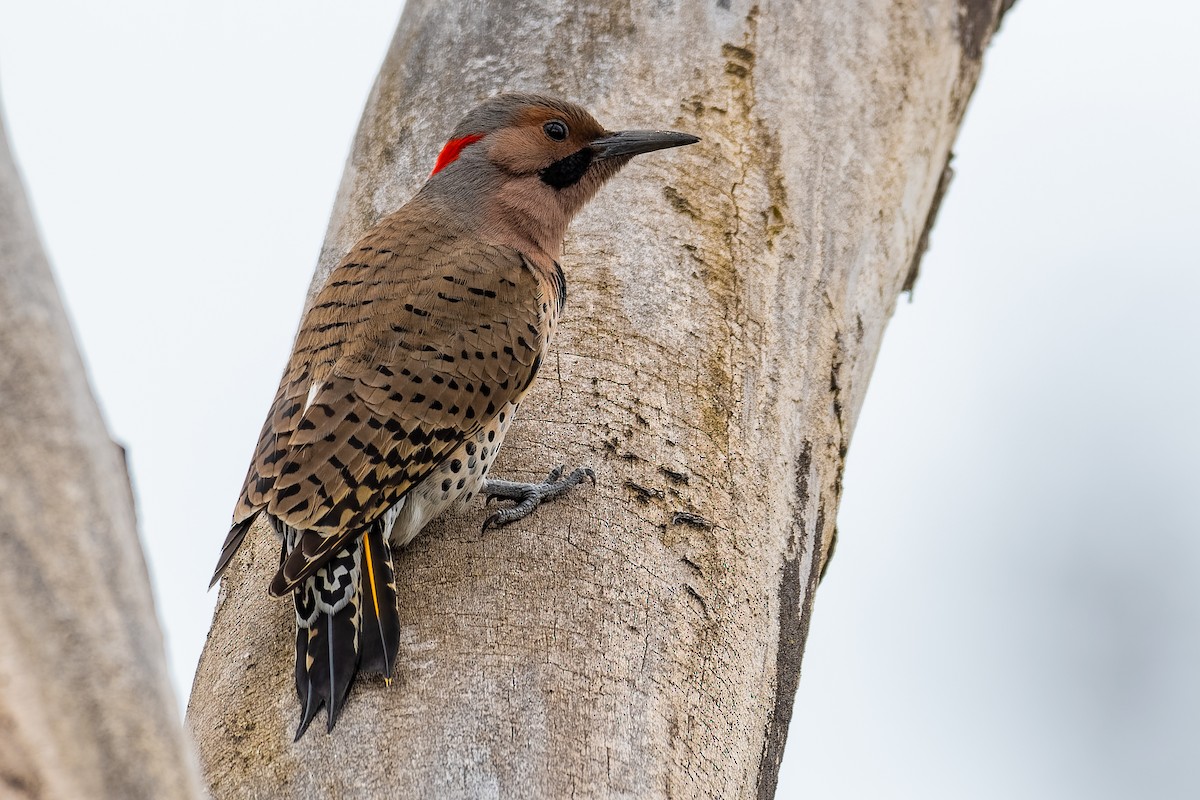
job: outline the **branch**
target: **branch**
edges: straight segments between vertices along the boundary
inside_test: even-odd
[[[585,4],[554,0],[525,3],[410,0],[363,117],[334,211],[314,287],[367,226],[408,199],[429,172],[439,145],[464,111],[499,90],[548,90],[586,105],[609,127],[661,127],[696,133],[704,142],[673,155],[630,165],[575,222],[564,257],[570,296],[557,340],[494,471],[531,480],[560,462],[595,466],[599,485],[541,509],[529,521],[481,536],[482,508],[438,521],[396,559],[404,634],[396,683],[359,682],[334,733],[290,742],[297,706],[291,675],[291,605],[265,595],[279,547],[269,532],[256,529],[227,574],[188,710],[214,796],[625,797],[770,797],[774,793],[817,577],[832,539],[845,456],[879,343],[916,254],[967,98],[978,74],[978,53],[998,17],[997,2],[981,34],[979,3],[693,2]]]
[[[0,125],[0,454],[0,643],[0,795],[17,798],[200,798],[198,775],[183,734],[170,685],[146,569],[141,552],[123,451],[110,440],[97,408]]]

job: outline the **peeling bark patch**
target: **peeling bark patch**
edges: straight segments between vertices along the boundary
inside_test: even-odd
[[[757,786],[758,800],[770,800],[774,797],[799,679],[804,638],[810,604],[804,602],[804,580],[800,573],[800,553],[796,552],[785,558],[778,591],[780,607],[780,632],[776,660],[776,683],[775,702],[766,733],[763,756],[760,765]]]
[[[804,639],[811,609],[811,602],[804,601],[799,554],[785,560],[784,571],[779,588],[779,601],[787,610],[781,614],[781,626],[776,668],[776,688],[775,705],[768,724],[762,759],[759,767],[756,797],[760,800],[772,800],[775,796],[779,770],[782,759],[799,678]]]
[[[742,78],[748,77],[754,65],[755,55],[749,48],[727,43],[722,46],[722,55],[727,59],[726,68],[726,73]]]
[[[960,44],[966,57],[974,61],[980,61],[984,49],[998,19],[998,10],[996,0],[959,0],[958,17],[958,33]]]
[[[683,584],[683,587],[689,596],[698,603],[700,609],[704,616],[708,616],[708,610],[707,605],[703,598],[695,588],[689,584]]]
[[[815,532],[819,551],[823,550],[826,518],[824,501],[819,506]],[[818,578],[818,584],[825,571],[823,567]],[[831,534],[836,542],[836,526]],[[830,552],[830,561],[832,556],[832,552]],[[831,542],[831,549],[833,545]],[[826,567],[828,562],[826,560]]]
[[[908,292],[911,300],[912,294],[919,272],[920,263],[929,245],[930,233],[943,200],[954,174],[951,164],[954,153],[950,152],[938,182],[921,235],[918,240],[908,272],[901,290],[903,292]]]
[[[806,440],[802,451],[797,461],[794,472],[797,502],[796,513],[799,526],[803,529],[803,515],[809,499],[808,478],[811,467],[812,449],[812,442]],[[795,536],[788,546],[795,544]]]
[[[655,488],[649,488],[627,479],[625,482],[625,486],[633,491],[637,496],[640,501],[645,502],[652,498],[661,499],[665,498],[662,490]]]
[[[830,544],[822,564],[818,578],[818,584],[823,582],[835,552],[838,539],[838,532],[836,524],[831,533],[830,540]]]
[[[999,28],[1004,15],[1013,7],[1015,0],[976,0],[959,0],[958,29],[959,40],[965,56],[972,61],[980,61],[984,50],[991,37]]]
[[[699,515],[688,512],[675,512],[672,517],[671,524],[685,524],[695,528],[706,529],[710,529],[714,527],[714,523]]]
[[[1004,16],[1015,4],[1016,0],[1002,0],[997,20],[996,21],[996,30],[999,30],[1001,22]]]
[[[689,484],[690,480],[690,476],[685,472],[679,471],[663,465],[658,469],[674,483],[679,484]]]
[[[801,541],[805,528],[804,515],[809,502],[809,479],[812,457],[812,443],[806,440],[794,467],[795,491],[794,521],[784,557],[778,589],[779,617],[779,639],[777,645],[775,703],[769,718],[758,774],[756,793],[757,800],[772,800],[775,795],[779,772],[800,674],[801,662],[816,581],[814,575],[802,576],[800,572],[802,551]],[[817,536],[820,537],[824,514],[823,509],[818,514]]]
[[[832,399],[832,408],[839,428],[838,455],[838,474],[835,486],[836,492],[839,499],[841,494],[841,475],[848,450],[848,438],[846,421],[844,417],[844,406],[842,402],[841,370],[844,363],[843,355],[845,351],[841,332],[835,334],[834,349],[830,375],[830,391]]]

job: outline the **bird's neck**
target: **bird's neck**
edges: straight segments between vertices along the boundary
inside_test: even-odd
[[[561,203],[552,191],[534,175],[527,178],[508,180],[497,186],[481,210],[481,236],[492,243],[511,247],[529,256],[546,256],[551,262],[560,259],[564,236],[572,215]]]
[[[471,163],[464,157],[462,164],[454,163],[445,170],[447,179],[453,169],[455,180],[430,181],[421,192],[427,200],[440,207],[466,229],[488,243],[512,248],[529,256],[544,256],[552,262],[559,260],[567,226],[574,214],[569,205],[535,175],[518,178],[502,175],[489,164]]]

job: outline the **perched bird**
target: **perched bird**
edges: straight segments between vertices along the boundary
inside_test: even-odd
[[[637,154],[694,143],[695,136],[667,131],[606,131],[585,109],[541,94],[503,94],[488,100],[461,119],[437,159],[431,176],[412,200],[367,231],[338,264],[304,316],[291,355],[264,426],[213,577],[214,585],[258,516],[264,514],[282,540],[280,565],[269,588],[274,596],[293,593],[297,620],[295,680],[302,707],[297,741],[324,704],[331,731],[358,670],[381,673],[390,682],[398,649],[399,625],[391,550],[412,540],[427,522],[449,507],[480,494],[516,501],[488,518],[483,527],[512,523],[592,474],[580,468],[563,478],[561,466],[539,485],[486,479],[518,405],[536,376],[566,299],[565,277],[558,262],[568,222],[609,178]]]

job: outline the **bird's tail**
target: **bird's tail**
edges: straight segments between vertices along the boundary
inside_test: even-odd
[[[222,550],[208,588],[211,589],[217,582],[242,543],[247,533],[258,514],[254,513],[233,525],[223,545]]]
[[[301,584],[294,593],[297,623],[295,678],[302,709],[296,740],[302,736],[322,706],[327,707],[327,730],[332,731],[359,669],[382,673],[389,682],[398,647],[399,631],[391,553],[377,526],[372,526],[366,535],[335,554],[322,568]]]
[[[363,572],[362,576],[363,598],[363,621],[360,639],[360,668],[366,672],[382,674],[387,684],[390,685],[399,644],[399,622],[394,572],[391,551],[378,525],[373,525],[363,540]]]

